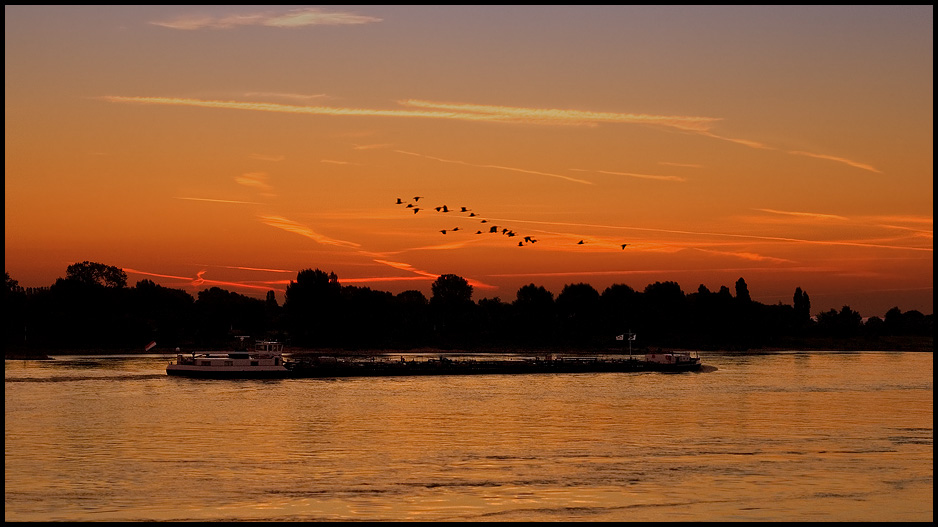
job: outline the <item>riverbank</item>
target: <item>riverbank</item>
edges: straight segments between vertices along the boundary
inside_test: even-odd
[[[853,337],[847,338],[819,337],[779,339],[768,346],[739,349],[719,348],[711,349],[707,348],[633,347],[632,354],[641,355],[651,351],[731,351],[756,354],[780,351],[881,351],[934,352],[934,336],[883,336],[874,338]],[[517,353],[529,353],[533,355],[542,355],[546,353],[560,353],[567,355],[628,354],[628,348],[582,348],[560,347],[526,348],[512,347],[484,347],[460,349],[428,347],[401,349],[366,349],[320,348],[316,349],[286,346],[285,354],[296,356],[317,355],[346,356],[371,356],[401,354],[437,355],[451,353],[494,354]],[[5,350],[5,360],[53,360],[52,356],[69,354],[94,355],[172,353],[169,349],[155,348],[150,351],[135,349],[36,350],[25,348]],[[187,353],[194,351],[188,348],[181,351]]]

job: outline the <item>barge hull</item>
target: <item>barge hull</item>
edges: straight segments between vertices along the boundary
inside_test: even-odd
[[[297,378],[370,377],[391,376],[402,376],[508,374],[540,374],[551,373],[560,374],[583,373],[624,372],[659,372],[674,373],[700,371],[700,363],[673,365],[651,363],[640,360],[600,361],[544,361],[540,362],[506,361],[443,361],[411,362],[373,361],[350,361],[333,363],[299,362],[290,365],[290,377]]]

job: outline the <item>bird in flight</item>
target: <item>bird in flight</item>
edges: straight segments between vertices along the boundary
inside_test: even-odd
[[[413,202],[404,201],[401,197],[396,198],[396,204],[403,204],[409,209],[413,210],[415,215],[421,210],[425,210],[415,205],[418,201],[425,198],[425,196],[413,196]],[[508,228],[496,226],[490,226],[488,233],[500,233],[509,237],[522,236]],[[478,218],[479,214],[475,213],[470,207],[464,206],[460,206],[451,210],[466,213],[468,217]],[[530,236],[524,236],[523,241],[517,243],[520,247],[530,243],[534,243],[539,241]],[[446,213],[451,212],[447,205],[441,205],[434,207],[436,211]],[[445,235],[449,232],[455,232],[461,230],[459,226],[449,229],[442,229],[438,231]],[[490,223],[489,219],[479,218],[480,223]],[[476,234],[483,234],[485,231],[477,229]],[[585,240],[580,240],[578,244],[585,244]],[[623,249],[629,244],[621,244]]]
[[[623,249],[629,244],[621,244],[621,248]]]
[[[579,244],[583,244],[586,243],[582,240],[581,240],[577,243]]]

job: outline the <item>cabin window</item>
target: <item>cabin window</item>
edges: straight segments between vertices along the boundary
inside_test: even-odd
[[[257,361],[251,361],[251,366],[258,366],[259,364],[259,362]]]
[[[225,361],[224,364],[226,366],[233,366],[233,361]]]

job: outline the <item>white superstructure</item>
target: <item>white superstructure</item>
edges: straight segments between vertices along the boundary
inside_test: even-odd
[[[196,377],[219,378],[284,377],[288,372],[283,359],[283,344],[275,341],[257,341],[254,351],[207,352],[177,355],[175,363],[170,363],[167,367],[167,375],[174,375]]]

